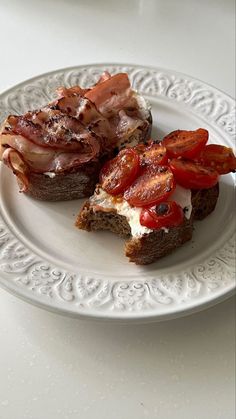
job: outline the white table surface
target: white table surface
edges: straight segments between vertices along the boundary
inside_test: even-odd
[[[235,419],[235,304],[232,298],[206,311],[181,319],[149,325],[123,325],[86,322],[62,317],[39,309],[21,301],[0,289],[0,419],[139,419],[143,418],[176,419]],[[29,77],[58,68],[72,65],[99,62],[125,62],[165,67],[183,72],[205,81],[234,96],[234,0],[228,0],[155,0],[105,1],[53,0],[30,1],[24,0],[0,0],[0,35],[1,43],[0,92]]]

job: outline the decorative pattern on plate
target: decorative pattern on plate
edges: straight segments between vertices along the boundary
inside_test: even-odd
[[[112,280],[101,278],[94,278],[61,269],[40,258],[20,242],[9,230],[4,221],[0,217],[0,271],[2,278],[0,282],[14,292],[40,304],[47,305],[66,314],[70,312],[76,315],[98,316],[127,319],[133,316],[141,319],[145,312],[158,319],[160,312],[168,317],[168,307],[172,312],[199,304],[206,298],[209,302],[219,295],[232,290],[235,278],[235,232],[220,248],[207,258],[187,271],[171,274],[159,275],[157,279],[150,276],[143,280]],[[213,122],[225,133],[230,143],[235,133],[235,126],[234,122],[235,108],[233,100],[216,89],[186,76],[166,70],[123,65],[104,64],[87,66],[56,71],[30,80],[2,94],[0,100],[0,109],[1,121],[10,113],[20,113],[43,105],[52,99],[55,88],[61,85],[71,86],[77,84],[85,86],[96,81],[100,73],[106,69],[112,73],[119,71],[129,72],[134,88],[148,97],[160,97],[177,102],[192,109],[203,117]]]
[[[61,300],[65,303],[73,304],[83,310],[91,308],[109,310],[135,312],[150,309],[156,309],[161,305],[175,305],[192,300],[204,294],[213,293],[231,283],[235,277],[235,235],[212,257],[193,267],[190,271],[179,274],[166,275],[148,279],[144,281],[113,281],[83,277],[77,274],[69,273],[50,265],[46,262],[39,259],[20,244],[3,224],[0,228],[0,271],[9,275],[9,280],[13,280],[17,286],[26,288],[27,290],[52,299]]]

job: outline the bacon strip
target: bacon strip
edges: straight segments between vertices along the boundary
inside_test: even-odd
[[[128,137],[139,127],[144,124],[144,120],[143,122],[140,118],[135,117],[131,117],[127,115],[127,114],[124,110],[120,110],[122,111],[119,111],[119,121],[117,125],[117,135],[123,137]]]
[[[15,134],[23,136],[32,142],[42,147],[50,148],[68,151],[79,151],[87,145],[89,135],[88,131],[77,119],[57,111],[53,111],[49,110],[49,116],[45,109],[44,111],[28,113],[24,116],[10,116],[7,121],[10,126],[10,131]],[[90,144],[96,144],[96,139],[90,135]]]
[[[82,126],[86,127],[95,134],[99,137],[101,145],[104,149],[111,148],[116,140],[116,130],[107,118],[102,115],[97,109],[95,105],[88,99],[83,97],[76,96],[70,97],[63,97],[57,101],[56,106],[61,112],[65,112],[70,115],[79,120]]]
[[[56,91],[60,99],[62,97],[67,97],[75,95],[79,95],[82,96],[90,89],[83,89],[79,86],[75,86],[68,88],[66,88],[62,86],[62,87],[57,88]]]
[[[11,148],[7,148],[3,153],[2,158],[3,162],[10,168],[17,177],[20,188],[20,192],[26,192],[29,186],[29,181],[27,175],[28,171],[28,167],[27,166],[20,155],[17,151]]]
[[[98,143],[89,146],[85,149],[79,152],[67,152],[58,149],[41,147],[36,145],[26,138],[20,135],[2,134],[0,138],[2,143],[2,160],[5,147],[8,147],[13,150],[14,149],[25,162],[32,172],[38,173],[42,173],[50,171],[61,172],[69,169],[74,166],[78,166],[90,161],[92,156],[99,153]],[[89,137],[88,141],[90,141]]]
[[[132,95],[132,92],[127,73],[119,73],[110,78],[109,78],[102,82],[97,84],[97,85],[86,93],[85,97],[95,104],[97,108],[104,116],[108,117],[121,110],[128,101]]]

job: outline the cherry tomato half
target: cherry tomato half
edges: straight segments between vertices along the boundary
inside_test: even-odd
[[[152,141],[147,144],[140,144],[134,148],[139,153],[140,157],[140,162],[142,167],[150,167],[148,166],[166,165],[168,160],[166,148],[161,144],[155,143]]]
[[[129,185],[133,182],[137,175],[140,167],[139,162],[139,157],[137,153],[132,149],[125,149],[120,152],[115,158],[107,162],[103,167],[100,173],[100,182],[104,190],[108,193],[115,195],[122,193]]]
[[[234,154],[232,149],[221,145],[209,144],[204,147],[197,159],[200,163],[204,166],[210,167],[214,169],[220,174],[226,174],[236,170],[236,158]]]
[[[210,188],[217,184],[219,175],[214,169],[205,167],[197,163],[191,161],[180,159],[174,159],[170,161],[170,167],[174,175],[176,182],[180,185],[188,189],[205,189]]]
[[[166,147],[169,157],[181,157],[189,159],[195,158],[201,151],[207,142],[208,138],[208,131],[204,129],[200,128],[195,131],[178,130],[174,131],[169,134],[162,140],[162,144]]]
[[[124,198],[132,205],[138,207],[144,207],[167,199],[174,190],[175,186],[174,176],[169,167],[165,166],[156,166],[146,171],[136,179],[132,185],[126,190],[124,194]]]
[[[140,215],[140,224],[147,227],[151,229],[159,229],[163,227],[170,227],[177,226],[183,223],[184,215],[182,208],[174,201],[167,201],[151,207],[149,208],[143,208]]]

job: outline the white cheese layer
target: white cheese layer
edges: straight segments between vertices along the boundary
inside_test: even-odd
[[[44,172],[44,176],[45,175],[51,178],[53,178],[57,175],[53,172]]]
[[[170,196],[170,200],[173,201],[175,201],[184,211],[185,217],[189,220],[192,212],[191,193],[191,190],[189,189],[183,188],[182,186],[178,185],[176,185],[176,188],[172,195]]]
[[[106,193],[103,189],[98,188],[95,193],[90,199],[91,205],[98,205],[101,207],[108,209],[115,209],[118,214],[126,217],[131,229],[132,236],[141,236],[152,231],[146,227],[141,225],[139,220],[141,211],[141,208],[135,207],[130,206],[127,201],[123,200],[119,202],[112,196]]]
[[[133,237],[138,237],[151,232],[152,230],[140,224],[140,215],[142,208],[135,207],[131,207],[127,201],[123,200],[119,201],[119,200],[114,199],[114,197],[107,193],[101,188],[97,188],[94,194],[90,199],[91,205],[97,205],[106,209],[115,209],[118,214],[126,217],[131,229],[131,233]],[[182,186],[177,185],[175,190],[170,199],[174,201],[182,207],[184,211],[186,218],[189,219],[191,215],[192,208],[191,201],[191,190],[186,189],[181,187]],[[167,233],[170,231],[166,228],[162,229]]]

